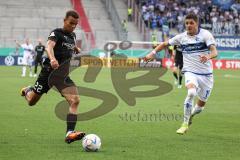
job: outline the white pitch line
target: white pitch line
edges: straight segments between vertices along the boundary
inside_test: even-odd
[[[224,77],[227,78],[233,78],[240,79],[240,76],[233,75],[229,74],[225,74]]]

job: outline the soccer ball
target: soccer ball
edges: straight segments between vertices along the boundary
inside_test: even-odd
[[[90,152],[95,152],[99,150],[101,146],[101,139],[95,134],[89,134],[85,136],[82,141],[82,145],[85,151]]]

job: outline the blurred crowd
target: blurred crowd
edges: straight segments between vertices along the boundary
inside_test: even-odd
[[[184,28],[183,20],[185,15],[190,12],[194,12],[195,14],[199,15],[201,27],[211,30],[214,35],[240,35],[240,4],[239,0],[235,1],[228,9],[214,4],[212,0],[199,0],[201,1],[193,0],[137,0],[136,2],[139,7],[142,14],[142,17],[146,26],[153,29],[165,30],[166,27],[170,29],[175,29],[179,32],[183,32]]]

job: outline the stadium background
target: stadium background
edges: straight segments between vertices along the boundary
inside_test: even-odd
[[[0,135],[0,159],[74,159],[78,158],[91,159],[191,159],[238,159],[240,155],[238,151],[240,138],[239,121],[240,103],[239,98],[240,41],[240,0],[204,0],[200,2],[191,0],[67,0],[50,1],[46,0],[0,0],[0,45],[1,101],[0,124],[1,128]],[[29,109],[18,94],[18,90],[23,86],[33,84],[35,80],[34,78],[21,78],[21,65],[22,49],[16,47],[15,40],[23,43],[26,37],[36,46],[38,37],[46,41],[51,30],[62,25],[64,15],[66,11],[73,8],[80,14],[79,26],[76,30],[78,46],[83,49],[83,55],[91,55],[107,61],[110,57],[111,52],[106,51],[104,47],[108,42],[116,43],[115,53],[123,54],[130,60],[134,59],[139,63],[139,58],[148,53],[152,48],[152,36],[157,35],[157,42],[174,35],[183,30],[182,21],[186,11],[192,11],[198,13],[201,18],[201,27],[209,29],[214,35],[216,39],[219,56],[214,62],[216,78],[216,85],[206,111],[196,122],[196,128],[194,125],[194,131],[185,137],[177,137],[174,130],[181,122],[177,120],[147,121],[136,119],[132,120],[123,116],[127,115],[147,115],[161,111],[167,115],[182,115],[182,104],[185,94],[185,89],[177,90],[173,85],[173,90],[164,96],[138,99],[136,107],[131,108],[120,99],[117,109],[99,118],[79,123],[79,127],[99,135],[103,141],[103,147],[101,152],[92,155],[84,153],[81,149],[80,144],[75,144],[69,147],[62,143],[63,123],[54,115],[54,108],[59,99],[59,95],[52,90],[35,108]],[[107,91],[117,95],[113,88],[103,87],[111,83],[110,69],[104,67],[95,84],[87,84],[82,77],[86,72],[83,67],[73,73],[74,80],[80,85],[85,85],[91,88]],[[169,67],[174,64],[168,58],[168,54],[164,51],[159,53],[159,60],[155,63],[147,67]],[[83,96],[80,107],[82,107],[81,112],[92,110],[97,104],[94,99]],[[132,20],[128,21],[125,29],[122,20],[128,20],[128,7],[132,7]],[[170,70],[164,75],[163,80],[172,84],[173,80]],[[132,44],[127,50],[119,46],[122,41]],[[74,57],[72,65],[80,66],[79,57]],[[119,63],[120,68],[127,63]],[[142,89],[150,89],[147,87]]]

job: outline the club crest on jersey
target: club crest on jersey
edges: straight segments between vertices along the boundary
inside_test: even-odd
[[[199,39],[201,38],[197,37],[195,38],[196,42],[199,41],[201,40]]]
[[[64,37],[67,41],[68,37],[64,35]]]

